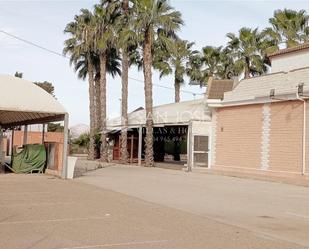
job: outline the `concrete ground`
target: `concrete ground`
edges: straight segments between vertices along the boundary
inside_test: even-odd
[[[88,173],[75,181],[89,184],[137,198],[144,201],[169,208],[186,212],[185,215],[192,214],[192,224],[188,227],[184,224],[182,235],[192,229],[196,229],[195,222],[202,223],[203,230],[191,231],[185,237],[194,239],[197,235],[206,238],[204,246],[198,248],[208,248],[210,240],[223,243],[223,248],[250,248],[243,245],[234,246],[236,231],[246,232],[250,234],[249,244],[254,246],[257,241],[271,242],[275,245],[283,244],[294,249],[297,245],[309,248],[309,188],[279,183],[215,175],[211,175],[154,168],[146,168],[134,166],[117,166],[109,167]],[[244,239],[244,234],[237,239],[237,243]]]
[[[137,193],[152,191],[149,196],[166,196],[170,191],[161,191],[160,185],[152,190],[154,181],[160,184],[159,178],[164,174],[170,175],[170,189],[178,185],[177,180],[187,176],[175,175],[168,171],[164,172],[156,169],[130,168],[116,167],[118,168],[107,168],[91,172],[89,176],[75,180],[62,180],[52,177],[41,175],[0,175],[0,248],[7,249],[15,248],[20,249],[36,248],[73,249],[96,248],[146,249],[150,248],[170,249],[193,248],[204,249],[227,248],[232,249],[247,248],[304,248],[294,243],[269,237],[261,234],[218,222],[208,218],[157,204],[102,188],[87,184],[81,182],[95,182],[98,186],[100,181],[106,182],[106,185],[111,185],[112,178],[128,191],[135,189]],[[150,188],[144,186],[147,178],[150,182]],[[123,174],[128,174],[128,179],[123,178]],[[175,200],[180,197],[169,197]],[[151,174],[145,178],[145,173]],[[143,192],[138,188],[144,188]],[[121,185],[119,180],[124,181]],[[142,175],[145,179],[141,180]]]

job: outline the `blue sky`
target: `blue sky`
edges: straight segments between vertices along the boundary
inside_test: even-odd
[[[185,24],[180,33],[181,38],[195,42],[197,50],[207,45],[220,46],[226,43],[226,32],[236,32],[242,27],[258,27],[262,29],[268,25],[268,18],[272,16],[274,10],[280,8],[304,9],[309,13],[309,1],[297,1],[293,0],[287,1],[272,0],[258,1],[240,1],[228,0],[224,1],[206,0],[172,0],[171,4],[178,10],[182,12]],[[61,57],[13,39],[0,33],[0,74],[14,74],[16,70],[23,72],[25,79],[32,81],[48,81],[54,84],[56,91],[56,96],[69,112],[71,125],[82,123],[88,123],[89,118],[88,109],[88,91],[87,82],[78,80],[67,59]],[[76,1],[2,1],[0,3],[0,29],[36,43],[55,51],[61,52],[63,48],[63,42],[66,37],[62,32],[65,26],[81,8],[91,8],[97,1],[84,0]],[[119,77],[114,78],[108,77],[108,117],[118,116],[120,110],[121,82]],[[144,105],[143,83],[130,80],[129,93],[129,111]],[[154,86],[154,105],[174,102],[174,91]],[[157,73],[154,73],[153,78],[154,83],[173,87],[173,77],[165,77],[160,80]],[[185,86],[181,89],[200,94],[206,90],[195,86]],[[130,72],[131,77],[143,80],[143,75],[134,68]],[[182,92],[181,100],[189,100],[194,99],[194,95]]]

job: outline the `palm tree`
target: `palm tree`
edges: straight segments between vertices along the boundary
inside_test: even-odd
[[[23,73],[21,72],[16,71],[14,76],[19,78],[23,78]]]
[[[176,11],[170,6],[166,0],[134,0],[133,3],[134,3],[133,7],[135,16],[134,25],[136,33],[139,35],[139,40],[142,46],[143,62],[143,68],[145,87],[144,85],[145,96],[146,118],[146,134],[145,143],[146,147],[145,156],[145,164],[148,168],[154,165],[153,158],[153,110],[152,87],[153,89],[152,80],[152,74],[153,56],[152,52],[154,43],[158,37],[158,33],[162,32],[167,35],[173,35],[174,32],[178,30],[183,23],[180,12]]]
[[[100,82],[100,63],[99,56],[94,52],[91,57],[92,62],[94,69],[94,74],[95,96],[95,123],[96,131],[101,131],[101,105]],[[114,77],[117,75],[121,75],[120,64],[120,59],[118,54],[115,49],[111,49],[107,51],[107,66],[106,64],[107,73]],[[74,63],[75,64],[74,68],[77,73],[79,78],[85,80],[88,74],[88,60],[84,56],[80,56]]]
[[[137,37],[135,33],[132,28],[133,15],[132,14],[133,9],[129,7],[129,0],[122,0],[122,13],[121,17],[116,25],[118,37],[117,45],[119,49],[121,54],[122,66],[122,81],[121,96],[122,94],[121,103],[121,127],[122,125],[121,134],[121,162],[126,163],[128,158],[127,141],[128,117],[128,88],[129,68],[132,64],[139,65],[140,61],[139,54],[137,50],[138,46]]]
[[[94,10],[96,22],[95,36],[95,40],[97,51],[99,56],[100,64],[100,78],[99,85],[100,83],[101,105],[101,153],[100,153],[102,161],[107,161],[107,152],[106,119],[106,80],[107,68],[108,50],[116,49],[115,47],[116,39],[115,28],[115,24],[120,15],[119,7],[119,3],[115,1],[105,0],[101,0],[100,4],[95,5],[95,10]]]
[[[207,80],[206,82],[207,77],[204,73],[203,68],[203,62],[201,53],[195,53],[190,56],[186,64],[186,73],[187,75],[190,79],[190,85],[200,85],[200,87],[205,86],[207,82]]]
[[[87,71],[89,86],[89,100],[90,122],[90,132],[89,153],[88,158],[93,160],[95,156],[94,134],[95,136],[95,104],[94,71],[94,66],[92,62],[92,58],[94,53],[94,43],[93,45],[94,35],[93,31],[94,25],[94,20],[92,12],[86,9],[81,9],[81,14],[75,16],[74,21],[69,23],[63,31],[71,36],[65,42],[65,46],[63,52],[70,55],[70,64],[75,64],[76,66],[82,57],[87,63]],[[78,77],[82,76],[79,72]]]
[[[237,72],[235,71],[234,60],[232,52],[230,48],[226,47],[222,49],[220,55],[220,63],[217,70],[216,76],[220,79],[231,79],[235,76],[237,76]]]
[[[127,151],[127,139],[128,117],[128,80],[129,64],[129,60],[127,51],[128,47],[126,45],[125,39],[120,39],[118,40],[123,41],[121,45],[122,55],[122,79],[121,77],[122,83],[121,108],[121,123],[122,127],[121,132],[121,162],[123,163],[127,163],[128,154]],[[127,0],[123,0],[122,7],[123,11],[122,15],[121,30],[121,34],[127,33],[125,32],[129,29],[129,1]],[[120,37],[123,38],[125,37]]]
[[[122,84],[121,93],[121,129],[121,163],[127,163],[128,156],[127,145],[127,140],[128,118],[128,86],[129,68],[132,63],[135,63],[131,59],[131,55],[135,53],[137,46],[135,36],[136,36],[132,29],[132,24],[131,26],[132,18],[132,8],[129,8],[129,0],[122,0],[122,14],[117,25],[118,40],[117,44],[121,53],[122,69],[121,86]]]
[[[255,75],[261,75],[267,71],[267,66],[266,61],[264,57],[264,49],[265,47],[263,34],[260,33],[256,27],[256,29],[244,28],[240,28],[238,36],[232,33],[228,33],[227,36],[230,39],[228,43],[228,47],[232,52],[235,59],[234,68],[235,66],[235,71],[239,74],[244,73],[244,77],[248,78]]]
[[[288,9],[282,10],[276,10],[273,17],[268,20],[272,27],[267,28],[263,31],[266,36],[274,42],[274,46],[273,50],[278,50],[280,45],[280,44],[284,44],[288,48],[298,45],[303,42],[308,41],[309,35],[309,30],[308,23],[309,17],[304,10],[297,11]]]
[[[206,80],[207,82],[208,77],[213,77],[213,76],[217,75],[221,61],[221,53],[222,47],[219,47],[207,46],[203,48],[202,49],[202,62],[204,63],[205,67],[205,68],[203,71],[204,77],[207,77]]]
[[[195,51],[190,50],[194,44],[184,40],[177,39],[173,42],[173,46],[171,51],[162,50],[160,47],[154,50],[155,51],[154,62],[154,67],[160,71],[160,77],[162,77],[173,73],[174,75],[175,98],[175,102],[180,102],[180,90],[181,86],[184,82],[184,77],[186,73],[186,64],[191,55],[195,53]]]

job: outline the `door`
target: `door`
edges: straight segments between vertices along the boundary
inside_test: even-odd
[[[194,135],[193,152],[193,166],[196,167],[208,167],[209,146],[209,136],[198,135]]]

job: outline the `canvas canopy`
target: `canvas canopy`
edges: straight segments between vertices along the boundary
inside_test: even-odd
[[[197,100],[189,101],[185,101],[177,103],[168,104],[157,106],[153,108],[153,115],[154,125],[160,126],[161,125],[174,125],[187,124],[191,121],[211,121],[211,114],[209,109],[206,104],[206,99],[199,99]],[[142,126],[144,126],[146,122],[146,112],[143,108],[142,110],[134,111],[128,115],[128,126],[132,128]],[[121,118],[119,117],[107,121],[107,129],[112,130],[121,129]]]
[[[44,90],[31,82],[13,76],[5,75],[0,75],[0,126],[7,127],[30,124],[43,123],[64,120],[64,115],[67,113],[63,106],[52,96]]]
[[[63,150],[62,169],[61,176],[66,179],[67,175],[67,155],[68,133],[68,128],[69,116],[67,112],[61,104],[55,98],[40,87],[29,81],[9,75],[0,75],[0,142],[2,139],[2,135],[3,129],[13,128],[15,126],[35,124],[41,124],[58,121],[64,121],[64,135]],[[3,162],[2,143],[0,143],[0,164]]]

